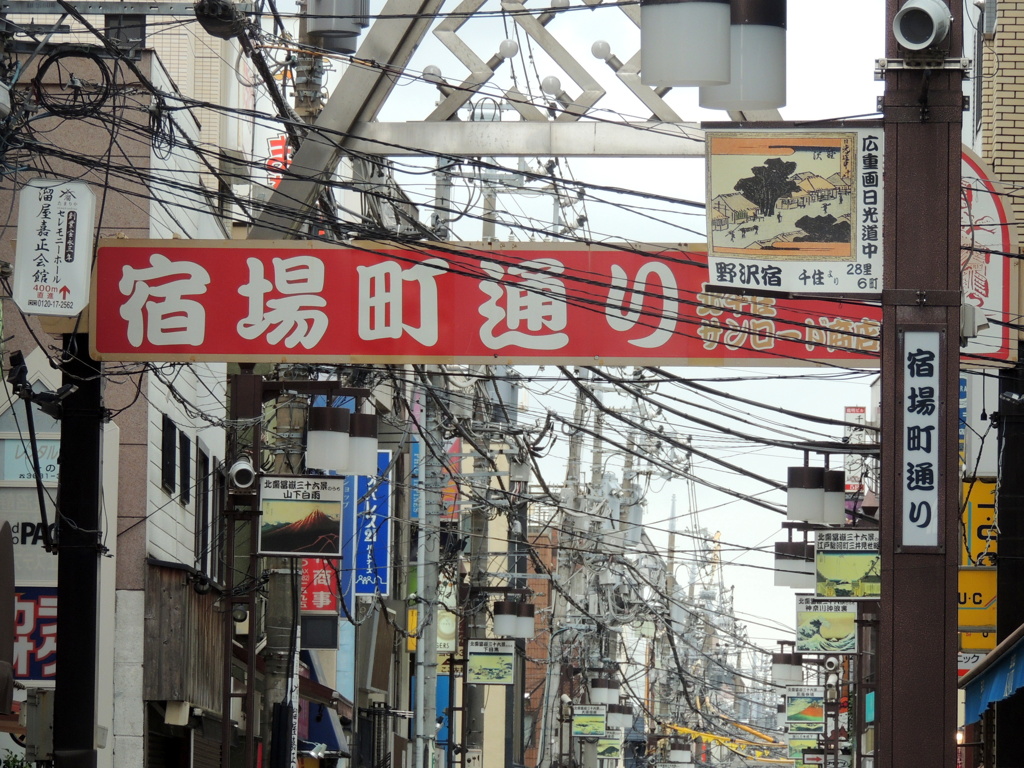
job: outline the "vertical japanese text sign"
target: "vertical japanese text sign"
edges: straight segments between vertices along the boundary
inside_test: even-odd
[[[85,182],[33,179],[26,184],[20,192],[16,252],[14,299],[21,310],[29,314],[73,316],[83,311],[89,303],[95,205],[94,195]]]
[[[935,547],[939,546],[938,495],[940,462],[939,449],[941,442],[939,417],[940,369],[941,364],[940,353],[941,335],[936,331],[906,331],[903,336],[902,363],[904,428],[902,454],[902,519],[900,547]]]
[[[391,519],[392,504],[389,478],[387,472],[391,459],[391,451],[378,451],[378,474],[372,477],[347,477],[345,484],[345,501],[346,515],[353,514],[355,519],[354,534],[354,595],[390,595]]]

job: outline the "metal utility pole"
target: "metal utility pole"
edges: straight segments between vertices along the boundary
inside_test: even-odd
[[[885,137],[885,253],[883,303],[882,383],[881,591],[876,750],[874,765],[884,768],[903,766],[951,766],[955,764],[957,627],[956,615],[959,503],[957,432],[960,294],[961,284],[959,252],[962,95],[962,3],[948,4],[953,21],[946,36],[929,50],[914,52],[898,42],[891,30],[903,3],[886,0]],[[924,434],[916,420],[922,407],[930,407],[935,427]],[[926,438],[929,450],[924,456],[922,438]]]

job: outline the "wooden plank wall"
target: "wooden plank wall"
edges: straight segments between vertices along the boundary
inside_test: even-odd
[[[186,701],[209,712],[219,714],[222,706],[222,678],[225,623],[223,614],[215,606],[216,594],[197,595],[187,580],[187,572],[150,564],[147,569],[146,588],[146,612],[144,630],[144,698],[150,701]]]

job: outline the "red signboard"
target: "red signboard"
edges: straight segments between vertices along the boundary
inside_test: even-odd
[[[338,582],[336,569],[339,565],[338,561],[319,558],[303,558],[302,564],[300,603],[300,611],[310,613],[338,613]]]
[[[13,665],[15,678],[19,680],[53,680],[56,676],[57,644],[57,587],[16,587],[14,607],[15,623],[14,654]]]
[[[694,249],[643,250],[622,248],[525,244],[495,248],[440,244],[403,248],[361,244],[343,248],[310,242],[117,241],[101,244],[95,271],[91,337],[97,359],[125,361],[252,361],[528,363],[601,364],[712,364],[719,360],[776,364],[833,361],[848,365],[876,365],[880,310],[875,306],[828,300],[786,300],[705,293],[706,256]]]

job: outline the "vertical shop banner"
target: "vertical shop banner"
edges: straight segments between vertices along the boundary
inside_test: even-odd
[[[344,508],[353,520],[353,583],[355,595],[389,595],[391,583],[392,502],[389,469],[392,451],[379,451],[377,455],[378,474],[373,477],[348,477],[345,481]]]
[[[902,522],[899,542],[901,547],[938,547],[940,523],[938,518],[940,473],[939,447],[942,443],[939,402],[942,362],[940,354],[941,334],[936,331],[904,331],[902,348],[903,412],[902,459]]]
[[[337,573],[340,566],[338,560],[318,558],[302,558],[300,608],[303,613],[339,613],[339,593]]]
[[[845,486],[846,496],[863,497],[866,490],[864,479],[866,472],[866,466],[864,457],[850,452],[844,456]],[[867,417],[867,409],[863,406],[845,406],[844,411],[844,421],[850,425],[844,428],[844,442],[848,444],[859,445],[869,442],[866,429]]]
[[[89,302],[93,251],[93,232],[95,217],[95,197],[86,182],[31,179],[20,191],[13,296],[18,307],[26,313],[55,316],[74,316],[83,311]]]

